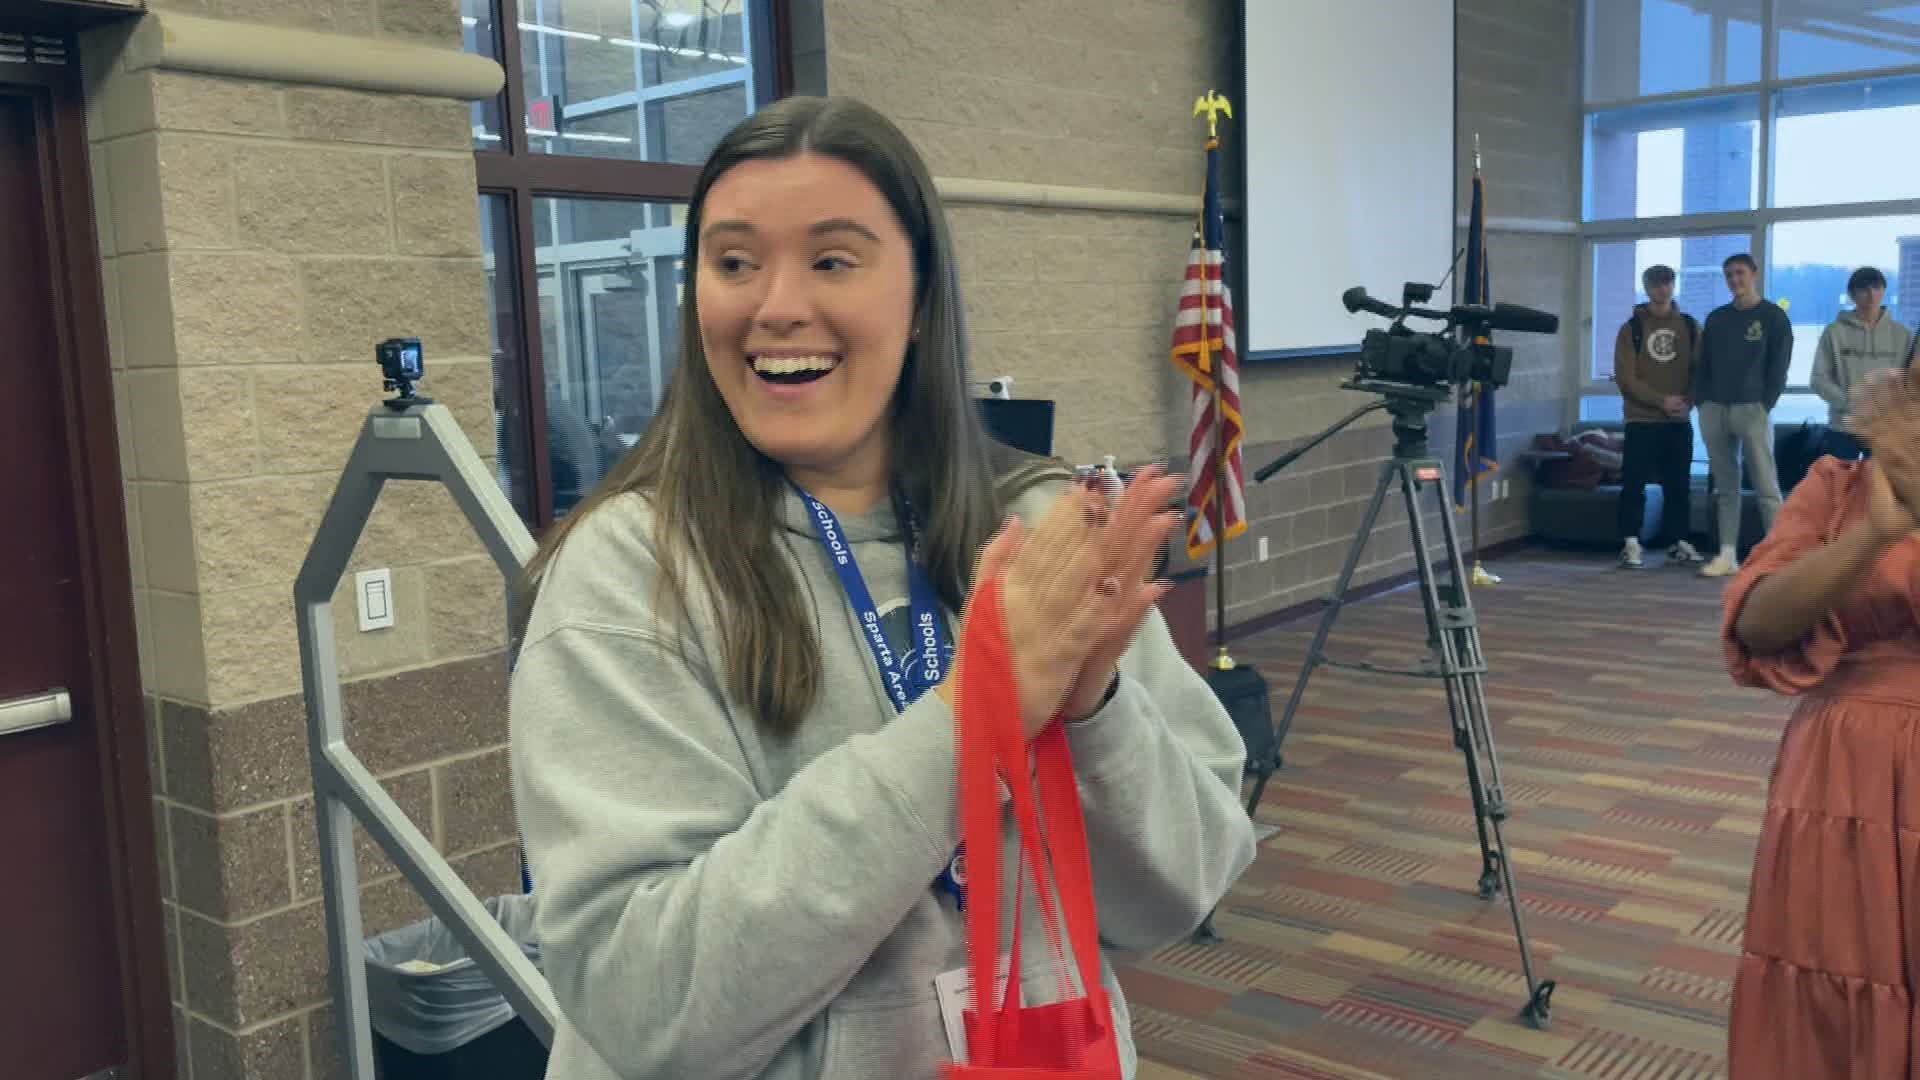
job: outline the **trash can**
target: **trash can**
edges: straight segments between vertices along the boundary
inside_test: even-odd
[[[434,917],[375,936],[363,943],[376,1071],[385,1080],[543,1080],[549,1051],[524,1023],[443,921]],[[498,896],[481,902],[537,969],[541,968],[532,894]]]

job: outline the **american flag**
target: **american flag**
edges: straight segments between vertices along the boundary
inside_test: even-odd
[[[1206,183],[1199,225],[1195,230],[1173,334],[1172,361],[1192,381],[1189,453],[1193,478],[1187,497],[1189,519],[1186,548],[1190,558],[1202,557],[1215,544],[1214,501],[1222,498],[1224,536],[1231,540],[1247,530],[1238,368],[1231,294],[1226,278],[1225,225],[1219,197],[1218,140],[1210,138],[1206,145]],[[1218,378],[1220,414],[1216,424],[1213,392]],[[1223,485],[1219,446],[1226,448]]]

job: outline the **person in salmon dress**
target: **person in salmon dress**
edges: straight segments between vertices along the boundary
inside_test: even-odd
[[[1872,458],[1851,463],[1823,456],[1793,490],[1771,532],[1755,549],[1725,592],[1723,639],[1733,681],[1800,698],[1779,745],[1753,867],[1743,949],[1735,977],[1728,1037],[1731,1080],[1885,1080],[1920,1077],[1920,1018],[1915,1009],[1915,988],[1920,985],[1920,378],[1901,371],[1866,388],[1849,424],[1872,449]]]

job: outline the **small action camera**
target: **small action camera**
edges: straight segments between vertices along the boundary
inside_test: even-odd
[[[416,395],[413,384],[422,378],[424,373],[424,359],[421,341],[417,338],[393,338],[380,342],[376,347],[376,358],[383,373],[385,389],[397,392],[397,396],[385,402],[390,408],[403,409],[416,404],[430,404],[430,399]]]

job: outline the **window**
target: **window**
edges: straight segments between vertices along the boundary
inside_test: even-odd
[[[656,409],[676,357],[685,203],[701,163],[722,135],[749,112],[786,90],[777,0],[459,0],[467,50],[499,61],[509,75],[499,97],[473,106],[472,120],[485,261],[492,300],[498,471],[510,500],[532,528],[541,529],[574,506],[638,440]]]
[[[466,51],[503,63],[499,50],[491,0],[460,0],[463,45]],[[501,98],[497,97],[475,103],[471,106],[475,149],[501,149],[503,138],[501,128]]]
[[[1752,248],[1751,234],[1743,233],[1636,239],[1592,244],[1592,329],[1590,378],[1596,382],[1612,379],[1616,336],[1636,305],[1646,301],[1640,278],[1646,267],[1658,264],[1672,267],[1677,275],[1675,301],[1681,309],[1703,322],[1708,312],[1727,301],[1721,265],[1726,256]]]
[[[684,211],[680,204],[538,196],[535,200],[537,275],[554,514],[563,516],[637,441],[655,412],[672,367],[677,331]]]
[[[496,469],[499,481],[521,518],[532,521],[536,509],[530,498],[535,486],[529,471],[532,426],[523,408],[528,396],[518,388],[505,386],[502,381],[526,370],[517,302],[519,287],[518,261],[512,243],[513,224],[511,199],[501,195],[483,193],[479,198],[479,218],[490,311],[489,325],[494,387]]]
[[[1587,215],[1588,220],[1650,217],[1749,209],[1757,204],[1759,98],[1750,96],[1662,105],[1642,106],[1589,114],[1587,121]]]
[[[1920,64],[1920,4],[1889,3],[1884,0],[1775,0],[1777,7],[1779,77],[1786,79]]]
[[[1915,196],[1920,171],[1920,75],[1868,81],[1798,87],[1778,92],[1775,103],[1773,206],[1785,207],[1898,199]]]
[[[1589,52],[1587,101],[1604,102],[1755,82],[1760,77],[1762,0],[1725,0],[1709,5],[1683,0],[1606,0],[1588,5]]]
[[[532,4],[537,18],[519,22],[522,77],[526,92],[525,122],[532,153],[571,154],[693,165],[701,164],[720,135],[750,111],[752,62],[751,32],[741,0],[648,3],[636,0]]]
[[[1844,282],[1858,266],[1877,266],[1889,279],[1887,302],[1894,319],[1920,324],[1920,4],[1881,0],[1588,0],[1586,150],[1581,231],[1590,260],[1580,417],[1597,419],[1620,414],[1617,393],[1610,385],[1614,334],[1640,296],[1638,272],[1652,262],[1671,264],[1679,274],[1678,302],[1699,319],[1726,300],[1720,265],[1727,255],[1747,250],[1762,264],[1761,291],[1786,309],[1796,332],[1787,392],[1775,410],[1775,420],[1825,419],[1825,404],[1806,390],[1823,328],[1847,307]]]

